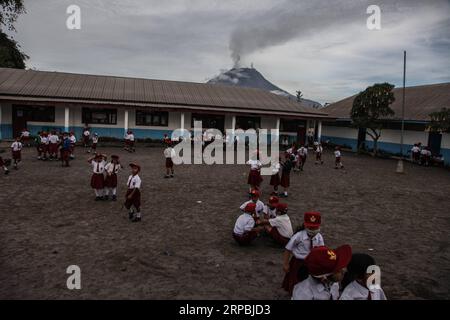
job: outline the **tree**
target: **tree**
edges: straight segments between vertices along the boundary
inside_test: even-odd
[[[22,0],[0,0],[0,67],[18,68],[23,69],[25,68],[25,61],[29,57],[21,51],[19,46],[13,38],[9,38],[7,34],[2,31],[3,27],[10,31],[15,31],[14,24],[20,14],[25,13],[25,8]]]
[[[450,131],[450,109],[444,108],[443,108],[439,111],[437,111],[429,114],[431,121],[428,127],[428,129],[432,132],[440,132],[438,133],[446,132]]]
[[[394,102],[395,98],[393,92],[394,85],[387,83],[383,83],[379,84],[375,84],[364,91],[359,93],[355,98],[353,102],[353,106],[351,112],[352,125],[358,128],[367,128],[367,134],[373,139],[374,145],[374,155],[376,155],[378,151],[378,141],[381,135],[382,125],[381,118],[394,115],[394,111],[390,108],[390,104]]]
[[[296,94],[297,102],[301,102],[302,100],[303,95],[301,91],[296,91]]]

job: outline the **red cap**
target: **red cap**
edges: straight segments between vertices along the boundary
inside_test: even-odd
[[[250,192],[250,196],[253,197],[259,197],[260,195],[260,194],[259,190],[255,189],[252,189]]]
[[[287,213],[288,209],[288,205],[285,203],[278,203],[277,206],[277,211],[284,213]]]
[[[272,205],[276,206],[279,202],[279,198],[276,196],[271,196],[269,199],[269,204]]]
[[[348,245],[344,245],[334,250],[329,248],[325,246],[321,246],[313,248],[305,260],[305,264],[310,274],[317,277],[330,275],[346,267],[349,263],[351,259],[352,255],[352,248]]]
[[[129,166],[132,168],[137,168],[139,172],[141,169],[141,168],[138,164],[134,163],[130,163]]]
[[[306,212],[304,215],[304,226],[307,228],[319,228],[321,224],[321,214],[318,212]]]
[[[244,212],[253,214],[254,212],[255,214],[256,208],[256,204],[252,202],[251,202],[247,204],[244,209]]]

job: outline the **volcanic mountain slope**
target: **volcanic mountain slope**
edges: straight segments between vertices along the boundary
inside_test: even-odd
[[[268,81],[261,73],[254,68],[233,68],[233,69],[223,72],[217,76],[211,79],[206,83],[211,84],[217,84],[246,87],[256,88],[271,92],[278,95],[284,96],[292,100],[296,101],[297,98],[291,94]],[[308,107],[317,108],[321,107],[321,103],[307,99],[302,99],[302,105]]]

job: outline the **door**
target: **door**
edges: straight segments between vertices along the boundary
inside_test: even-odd
[[[27,127],[27,113],[25,108],[18,106],[13,106],[12,128],[13,130],[13,138],[19,137],[23,129]]]
[[[433,155],[437,155],[440,154],[441,148],[442,133],[433,132],[429,132],[428,142],[428,146]]]
[[[298,127],[297,136],[297,140],[298,146],[306,144],[305,143],[306,134],[306,130],[305,126]]]
[[[358,142],[357,146],[358,150],[365,149],[366,133],[366,128],[359,128],[358,135]]]

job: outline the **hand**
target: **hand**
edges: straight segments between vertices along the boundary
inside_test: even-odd
[[[283,269],[285,273],[288,273],[290,269],[290,268],[289,264],[283,264]]]

